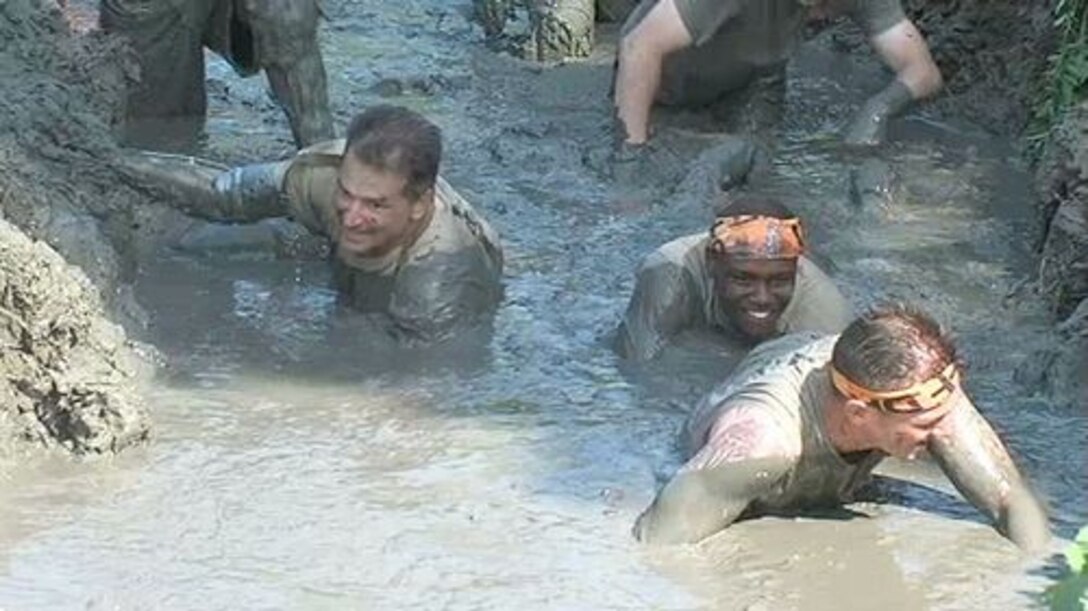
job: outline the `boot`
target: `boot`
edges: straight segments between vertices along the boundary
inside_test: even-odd
[[[541,61],[556,61],[573,58],[588,57],[592,51],[594,39],[594,23],[595,13],[594,0],[534,0],[531,13],[532,31],[525,53],[526,59]]]

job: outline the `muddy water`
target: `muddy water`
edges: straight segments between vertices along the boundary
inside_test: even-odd
[[[709,219],[705,184],[679,180],[691,157],[717,140],[703,116],[663,116],[659,137],[673,154],[644,185],[615,187],[586,163],[607,146],[609,41],[590,61],[545,70],[490,53],[466,19],[467,3],[431,0],[391,3],[332,1],[324,38],[332,98],[341,126],[360,105],[386,100],[423,110],[445,129],[448,150],[445,174],[501,231],[507,248],[506,297],[491,330],[433,351],[399,349],[363,322],[337,312],[322,262],[274,258],[260,232],[184,242],[206,250],[173,249],[144,266],[138,292],[153,317],[149,334],[168,364],[151,398],[159,433],[152,446],[111,463],[31,465],[0,487],[0,608],[542,608],[907,609],[1026,608],[1047,581],[1043,563],[1023,559],[959,498],[930,463],[889,463],[883,472],[916,484],[888,483],[883,504],[860,503],[832,515],[748,521],[699,546],[659,549],[638,546],[628,534],[631,523],[679,461],[672,440],[686,410],[729,364],[708,345],[682,345],[648,368],[620,364],[605,343],[631,289],[631,274],[642,255],[674,235],[702,229]],[[970,366],[969,387],[1047,500],[1062,537],[1087,520],[1086,413],[1027,397],[1011,383],[1012,368],[1041,343],[1046,317],[1015,290],[1029,271],[1028,178],[1008,148],[962,127],[922,117],[895,126],[895,144],[878,155],[898,175],[897,203],[886,210],[850,208],[847,176],[866,159],[839,151],[833,138],[861,91],[878,85],[881,75],[869,61],[835,57],[816,43],[791,67],[788,117],[776,156],[754,187],[787,198],[811,225],[818,256],[859,306],[883,297],[919,300],[959,330]],[[215,63],[213,106],[204,153],[231,160],[278,154],[290,148],[286,124],[255,80],[240,81]]]

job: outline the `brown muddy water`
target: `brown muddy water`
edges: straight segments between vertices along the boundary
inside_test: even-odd
[[[167,363],[150,397],[159,434],[150,446],[110,462],[42,461],[24,468],[0,488],[0,609],[170,609],[477,609],[1031,609],[1052,574],[1052,561],[1023,558],[966,504],[928,461],[888,463],[883,472],[914,483],[887,483],[884,503],[860,503],[831,515],[749,520],[698,546],[655,548],[638,545],[628,533],[635,517],[680,460],[673,440],[686,411],[729,365],[703,345],[681,345],[648,367],[621,364],[606,343],[625,304],[639,259],[664,240],[704,228],[711,217],[695,156],[717,140],[704,116],[676,114],[664,118],[659,136],[667,151],[658,176],[618,189],[586,163],[608,147],[610,35],[589,61],[551,68],[528,65],[486,48],[463,0],[380,2],[330,0],[323,41],[338,125],[363,105],[386,100],[422,110],[445,129],[448,151],[443,172],[501,231],[507,251],[506,297],[491,330],[436,349],[400,349],[362,322],[338,311],[321,261],[275,257],[267,229],[222,230],[196,223],[143,267],[137,292],[152,316],[148,335]],[[816,252],[858,307],[886,297],[919,301],[958,329],[969,364],[968,387],[1047,501],[1057,533],[1065,539],[1088,518],[1085,410],[1032,398],[1012,383],[1012,369],[1042,344],[1047,321],[1035,298],[1016,290],[1031,271],[1030,177],[1007,144],[921,114],[893,128],[894,144],[874,155],[846,154],[834,138],[855,104],[884,78],[871,59],[835,56],[820,40],[807,45],[790,69],[787,118],[776,155],[752,186],[795,205],[810,225]],[[218,61],[209,68],[213,102],[203,154],[228,161],[256,160],[289,152],[289,131],[258,80],[238,80]],[[895,203],[885,210],[851,207],[848,175],[875,155],[898,176]]]

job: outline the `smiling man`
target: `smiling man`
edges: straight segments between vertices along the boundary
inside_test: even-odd
[[[633,293],[617,335],[617,350],[625,357],[638,360],[654,359],[674,336],[685,330],[706,331],[749,347],[784,333],[799,331],[840,332],[849,322],[852,315],[849,305],[827,275],[805,256],[805,240],[800,220],[776,199],[747,196],[738,198],[721,211],[709,232],[690,235],[671,241],[650,254],[641,264]]]
[[[979,413],[962,387],[962,373],[953,342],[935,321],[920,311],[906,306],[881,306],[853,321],[839,337],[799,333],[765,343],[749,354],[724,382],[697,406],[683,432],[689,458],[634,525],[639,540],[663,543],[695,542],[718,532],[740,517],[832,506],[848,502],[873,469],[887,455],[912,459],[926,448],[960,492],[997,525],[999,530],[1022,548],[1033,551],[1041,549],[1050,536],[1045,513],[991,427]]]
[[[475,322],[492,310],[501,298],[502,253],[497,234],[438,173],[442,150],[440,129],[418,114],[402,107],[385,105],[373,107],[354,118],[348,129],[347,139],[316,144],[287,161],[249,165],[224,170],[192,158],[137,152],[122,160],[124,167],[143,184],[164,192],[168,200],[190,214],[215,221],[246,222],[287,215],[316,233],[329,237],[334,254],[334,276],[343,301],[361,311],[389,315],[398,334],[408,339],[439,340],[458,327]]]

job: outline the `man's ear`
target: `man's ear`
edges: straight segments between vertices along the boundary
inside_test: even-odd
[[[425,217],[430,208],[434,205],[435,191],[433,186],[422,193],[412,204],[410,215],[411,220],[418,221]]]
[[[844,403],[844,411],[850,424],[854,426],[864,425],[874,416],[875,412],[867,403],[856,399],[847,399]]]

